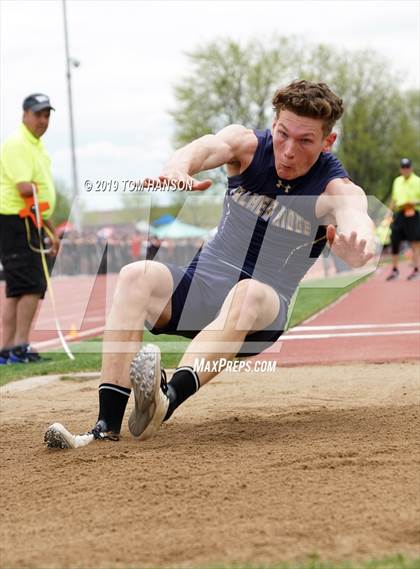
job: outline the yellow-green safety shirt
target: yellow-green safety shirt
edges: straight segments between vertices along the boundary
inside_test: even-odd
[[[403,175],[399,176],[394,180],[392,190],[392,199],[394,202],[397,209],[407,203],[420,202],[420,178],[415,173],[411,173],[407,180]],[[416,209],[420,209],[420,204],[416,205]]]
[[[17,215],[21,209],[25,208],[25,203],[17,188],[17,183],[28,182],[34,182],[38,190],[37,195],[39,202],[48,202],[50,208],[41,213],[44,219],[48,219],[54,210],[56,199],[56,194],[51,172],[51,160],[40,139],[35,138],[23,123],[20,129],[5,141],[1,148],[0,155],[0,214]]]

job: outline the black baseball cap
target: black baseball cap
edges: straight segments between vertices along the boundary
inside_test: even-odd
[[[400,161],[400,167],[403,168],[411,168],[412,164],[411,160],[407,158],[402,158]]]
[[[55,110],[51,105],[49,97],[47,95],[40,93],[34,93],[25,98],[23,102],[23,111],[30,110],[35,112],[47,109]]]

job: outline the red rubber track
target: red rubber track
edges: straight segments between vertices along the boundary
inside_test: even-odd
[[[408,266],[402,266],[399,280],[387,282],[386,277],[389,273],[389,267],[380,267],[371,278],[341,297],[337,301],[285,335],[284,341],[280,341],[264,354],[266,359],[276,359],[281,366],[327,364],[353,362],[384,362],[407,361],[420,359],[420,279],[409,281],[405,280],[411,270]]]
[[[408,267],[402,265],[400,280],[388,282],[384,279],[390,269],[381,267],[371,278],[307,321],[302,325],[289,331],[283,338],[259,358],[276,359],[280,366],[326,364],[352,362],[386,362],[420,359],[420,280],[407,281]],[[118,275],[106,276],[59,277],[53,281],[54,292],[60,325],[64,334],[70,334],[70,341],[94,336],[102,333],[105,323],[106,296],[111,299]],[[50,295],[47,295],[38,314],[30,341],[42,352],[59,346],[52,309]],[[3,298],[3,284],[0,293]]]
[[[65,277],[59,277],[52,280],[56,311],[61,330],[69,341],[95,336],[102,333],[105,323],[107,293],[111,299],[118,275],[112,275]],[[32,344],[43,352],[47,348],[55,348],[61,346],[57,334],[51,296],[48,292],[36,316],[30,339]],[[4,297],[4,282],[0,290],[2,301]],[[66,336],[70,333],[70,339]]]

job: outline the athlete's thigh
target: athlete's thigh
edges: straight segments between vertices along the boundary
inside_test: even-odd
[[[171,297],[173,292],[174,284],[172,273],[165,264],[158,262],[146,260],[133,263],[130,266],[135,272],[139,278],[137,279],[138,286],[146,286],[150,295],[147,309],[146,318],[152,325],[160,318],[163,324],[170,320],[171,314]]]
[[[256,306],[258,307],[258,315],[253,327],[252,331],[262,330],[271,324],[276,318],[280,309],[280,300],[276,291],[270,286],[257,280],[249,278],[241,280],[231,288],[221,308],[218,318],[225,319],[229,317],[230,310],[239,308],[239,310],[244,313],[249,309]],[[239,318],[239,328],[240,326],[240,316]]]

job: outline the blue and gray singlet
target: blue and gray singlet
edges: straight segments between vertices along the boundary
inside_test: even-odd
[[[251,163],[243,173],[228,178],[228,186],[223,207],[223,212],[216,236],[205,245],[193,262],[195,273],[213,275],[224,266],[229,273],[228,267],[239,272],[242,278],[251,277],[272,286],[284,298],[289,301],[301,279],[320,255],[326,243],[325,227],[315,214],[316,201],[331,180],[338,178],[347,178],[348,174],[338,159],[332,153],[322,153],[316,162],[304,176],[288,181],[280,179],[275,170],[272,136],[268,129],[254,131],[258,139],[258,145]]]

